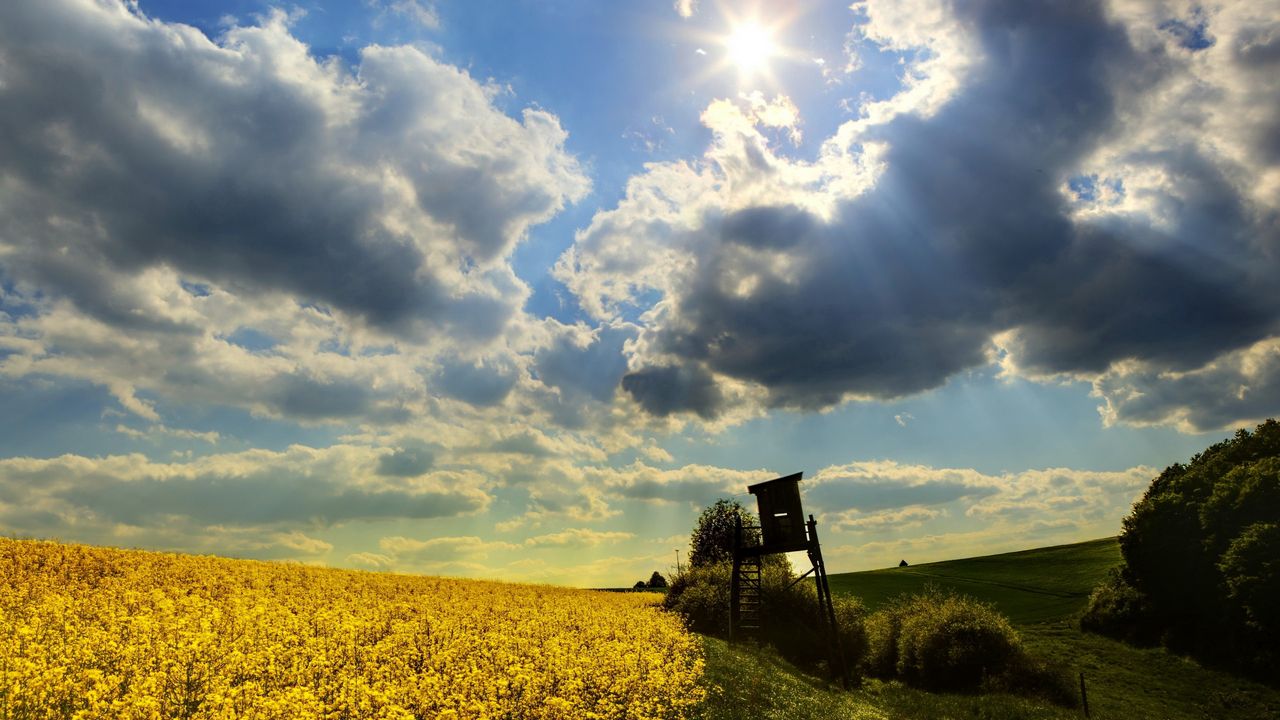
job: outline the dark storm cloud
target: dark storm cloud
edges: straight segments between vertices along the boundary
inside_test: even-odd
[[[445,285],[449,265],[493,262],[511,249],[530,224],[544,220],[587,187],[573,159],[562,153],[563,133],[552,115],[529,110],[519,122],[493,109],[488,92],[464,73],[411,48],[366,48],[355,76],[313,57],[289,33],[282,15],[272,15],[259,27],[230,29],[217,45],[193,28],[145,20],[116,2],[49,1],[0,4],[0,242],[7,271],[32,287],[72,299],[80,309],[123,329],[154,323],[120,285],[120,278],[152,266],[168,266],[240,293],[282,291],[354,314],[384,328],[437,327],[492,337],[515,311],[519,296],[506,301]],[[446,260],[432,268],[427,254]]]
[[[722,221],[721,230],[725,241],[752,247],[771,248],[784,248],[795,244],[816,230],[820,223],[809,213],[795,206],[765,206],[740,210],[730,214]]]
[[[704,418],[713,418],[720,410],[723,398],[714,380],[710,374],[695,365],[652,367],[630,373],[622,378],[622,387],[649,412],[656,415],[667,415],[679,412],[693,412]]]
[[[1152,153],[1129,147],[1127,161],[1166,172],[1170,191],[1157,200],[1157,216],[1094,221],[1076,220],[1061,189],[1098,148],[1131,130],[1128,101],[1170,79],[1172,63],[1164,50],[1139,52],[1098,2],[1029,3],[996,1],[955,3],[956,25],[972,29],[982,58],[966,75],[957,94],[932,115],[905,114],[868,131],[865,140],[885,143],[884,171],[871,190],[842,204],[828,223],[791,206],[759,206],[721,217],[710,211],[689,251],[696,268],[691,282],[669,292],[670,310],[644,333],[657,356],[681,358],[682,365],[638,369],[623,380],[623,388],[650,413],[717,413],[716,390],[707,371],[761,384],[773,405],[821,408],[849,395],[889,399],[937,387],[959,371],[987,363],[993,335],[1015,329],[1017,365],[1035,373],[1100,373],[1116,361],[1137,358],[1174,370],[1193,367],[1277,333],[1279,232],[1274,212],[1251,203],[1205,144]],[[1178,26],[1182,44],[1206,37],[1204,26]],[[760,250],[785,252],[785,272]],[[1256,138],[1263,153],[1276,137]]]

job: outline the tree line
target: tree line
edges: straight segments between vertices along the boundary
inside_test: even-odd
[[[1250,431],[1241,428],[1231,439],[1212,445],[1185,464],[1174,463],[1155,478],[1123,523],[1119,540],[1124,563],[1094,592],[1080,624],[1085,629],[1140,644],[1160,644],[1220,666],[1241,670],[1273,683],[1280,682],[1280,494],[1280,423],[1271,418]]]

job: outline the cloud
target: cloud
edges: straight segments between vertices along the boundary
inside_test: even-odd
[[[397,477],[417,477],[431,470],[435,463],[435,456],[431,446],[425,443],[412,441],[405,443],[391,452],[380,457],[378,461],[377,471],[378,475]]]
[[[505,560],[508,566],[530,559],[525,551],[533,549],[562,550],[582,550],[634,540],[633,533],[610,531],[598,531],[585,528],[569,528],[561,531],[530,537],[522,542],[516,543],[498,540],[486,540],[476,536],[445,536],[426,539],[418,539],[401,536],[389,536],[381,538],[378,543],[379,553],[361,553],[347,557],[349,562],[379,569],[395,568],[434,572],[475,574],[508,577],[509,573],[501,569]]]
[[[688,465],[667,470],[650,467],[638,461],[630,465],[619,468],[601,467],[582,468],[584,481],[618,497],[663,502],[687,502],[700,505],[708,504],[717,498],[743,492],[747,485],[774,478],[777,474],[767,470],[748,471],[704,465]]]
[[[283,451],[254,450],[205,456],[185,462],[156,463],[140,455],[118,455],[96,458],[67,455],[49,459],[11,458],[0,460],[0,525],[39,535],[58,535],[71,530],[78,534],[101,533],[115,525],[147,528],[179,523],[197,537],[208,527],[272,528],[286,534],[301,526],[327,527],[344,521],[401,518],[427,519],[475,513],[487,509],[490,499],[480,478],[465,473],[440,471],[414,477],[384,477],[375,473],[382,456],[373,448],[337,444],[320,450],[297,445]]]
[[[818,520],[833,524],[823,553],[831,558],[827,564],[862,569],[892,566],[904,558],[915,563],[1014,551],[1055,542],[1075,542],[1085,538],[1110,536],[1158,471],[1148,467],[1135,467],[1124,471],[1102,472],[1057,468],[1024,471],[996,476],[972,475],[996,492],[937,506],[913,505],[871,512],[827,510]],[[938,474],[955,473],[970,474],[974,471],[922,467],[896,466],[901,470],[925,479]]]
[[[851,509],[861,512],[872,512],[916,506],[940,505],[966,499],[971,501],[1000,493],[1004,482],[971,469],[952,469],[900,464],[892,461],[868,461],[828,467],[819,471],[805,487],[805,497],[824,510],[833,511]]]
[[[681,17],[686,19],[692,17],[697,10],[698,0],[675,0],[673,6],[677,13]]]
[[[874,533],[886,537],[923,527],[929,535],[963,529],[1000,527],[1012,537],[1037,532],[1076,532],[1075,538],[1113,534],[1119,522],[1158,471],[1142,465],[1121,471],[1095,471],[1060,468],[1029,470],[994,475],[963,468],[939,468],[886,461],[864,461],[825,467],[801,485],[805,502],[838,533]]]
[[[387,6],[387,10],[396,15],[404,17],[426,29],[438,29],[440,25],[440,20],[437,12],[433,4],[419,0],[392,0]]]
[[[326,553],[333,549],[333,544],[314,538],[310,537],[297,530],[285,533],[278,533],[273,536],[275,543],[284,548],[308,555],[314,555]]]
[[[651,117],[648,124],[638,129],[629,127],[622,133],[621,138],[631,141],[632,148],[650,154],[661,151],[665,149],[667,139],[675,134],[674,129],[668,125],[663,117],[655,115]],[[705,55],[705,52],[699,49],[699,53]]]
[[[901,509],[867,514],[857,513],[839,513],[831,524],[833,528],[840,531],[865,532],[880,532],[888,530],[899,530],[917,527],[928,521],[945,516],[945,511],[919,507],[910,507]]]
[[[196,440],[213,445],[217,444],[221,438],[220,434],[215,431],[197,431],[179,428],[171,428],[161,424],[150,425],[144,431],[121,423],[116,425],[115,432],[137,439],[148,439],[153,440],[164,437],[168,437],[186,440]]]
[[[584,326],[558,326],[559,331],[550,344],[534,353],[534,369],[542,383],[559,390],[560,394],[575,397],[585,395],[597,401],[606,403],[612,400],[615,391],[627,368],[623,345],[636,337],[636,328],[628,324],[614,324],[588,329]]]
[[[365,552],[349,554],[346,558],[347,563],[357,566],[370,568],[376,570],[383,570],[390,569],[394,564],[394,560],[389,556],[377,553]]]
[[[500,404],[512,390],[517,380],[516,368],[509,364],[501,361],[493,362],[471,362],[459,360],[449,360],[444,362],[434,378],[435,384],[443,394],[469,403],[475,406],[492,406]]]
[[[146,20],[123,5],[68,1],[6,9],[0,42],[7,71],[0,125],[10,140],[3,161],[6,180],[5,226],[6,263],[100,315],[114,312],[98,266],[131,271],[162,265],[246,291],[281,290],[355,314],[377,325],[398,327],[491,321],[479,314],[504,311],[486,297],[482,273],[453,273],[445,260],[477,262],[481,270],[511,250],[530,225],[549,217],[588,188],[575,160],[562,151],[565,133],[547,112],[530,108],[516,121],[492,107],[493,90],[412,47],[364,47],[355,73],[316,57],[288,32],[287,18],[277,11],[256,27],[232,27],[215,43],[190,27]],[[58,63],[41,60],[56,51]]]
[[[399,536],[383,537],[379,542],[379,548],[396,564],[413,563],[430,563],[453,562],[462,557],[470,561],[481,561],[487,559],[490,552],[515,549],[520,546],[500,541],[486,541],[474,536],[442,537],[420,540]]]
[[[520,377],[524,303],[530,291],[510,268],[509,255],[532,228],[586,194],[591,186],[577,160],[564,150],[566,134],[555,115],[535,107],[509,115],[496,106],[504,91],[413,47],[365,46],[354,65],[316,55],[291,33],[289,16],[274,11],[254,26],[232,25],[214,40],[187,26],[149,19],[124,2],[58,1],[0,8],[0,273],[5,311],[0,327],[0,374],[88,379],[110,389],[120,404],[138,416],[158,423],[157,398],[240,406],[257,414],[309,422],[400,423],[430,410],[433,394],[480,406],[499,404]],[[388,8],[424,19],[429,3],[393,3]]]
[[[548,547],[561,548],[574,548],[593,547],[605,544],[611,544],[631,540],[635,537],[634,533],[614,531],[599,531],[583,528],[570,528],[562,531],[531,537],[524,541],[524,546],[534,548]]]
[[[334,352],[333,345],[348,336],[346,327],[327,313],[289,301],[264,306],[215,288],[198,296],[183,289],[180,277],[168,270],[149,271],[131,281],[151,287],[151,300],[165,312],[193,325],[188,332],[121,331],[119,327],[80,311],[64,299],[40,302],[39,311],[0,325],[0,350],[11,351],[0,358],[0,374],[14,378],[47,376],[89,380],[108,389],[127,411],[153,422],[160,420],[151,397],[158,396],[181,402],[238,406],[263,416],[286,417],[312,423],[362,419],[383,423],[403,421],[407,413],[421,408],[426,396],[425,380],[415,369],[424,359],[403,354],[371,354]],[[273,330],[280,343],[268,350],[254,351],[228,340],[222,329],[247,320]]]
[[[1105,424],[1125,423],[1137,425],[1171,424],[1187,432],[1200,432],[1253,425],[1277,413],[1276,398],[1280,397],[1280,338],[1268,338],[1243,349],[1222,355],[1200,367],[1180,372],[1166,370],[1154,363],[1131,362],[1115,364],[1094,381],[1094,395],[1103,399],[1103,405],[1099,409]]]
[[[1257,97],[1280,98],[1280,54],[1268,52],[1280,22],[1248,4],[1209,9],[1189,20],[1147,3],[1079,3],[1025,13],[1017,2],[872,2],[863,5],[862,46],[904,53],[908,65],[900,93],[862,104],[859,117],[840,127],[811,160],[789,158],[767,132],[771,122],[748,101],[715,101],[702,116],[714,139],[704,156],[693,161],[653,163],[631,180],[618,206],[598,213],[557,265],[557,274],[597,318],[641,317],[622,388],[649,414],[720,418],[741,403],[815,410],[858,399],[891,399],[923,392],[999,356],[1008,371],[1043,380],[1063,375],[1102,383],[1136,362],[1155,375],[1231,365],[1240,352],[1280,336],[1280,291],[1274,281],[1280,240],[1280,153],[1274,152],[1280,102],[1257,103]],[[1280,411],[1280,395],[1257,393],[1248,412],[1223,412],[1221,419]],[[1165,383],[1165,392],[1187,394],[1173,403],[1190,408],[1198,396],[1193,383]],[[1206,371],[1200,379],[1220,382],[1210,392],[1230,396],[1231,378]],[[1196,32],[1170,32],[1172,18]],[[1180,423],[1176,411],[1156,421]]]
[[[696,366],[661,366],[644,368],[628,374],[622,378],[622,387],[647,411],[656,415],[669,415],[676,412],[691,411],[708,420],[719,414],[723,401],[723,397],[711,374]]]

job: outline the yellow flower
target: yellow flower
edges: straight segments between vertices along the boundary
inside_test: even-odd
[[[560,588],[320,569],[301,566],[0,539],[0,717],[155,718],[182,716],[205,719],[379,718],[401,720],[418,717],[465,718],[687,718],[703,697],[701,648],[675,618],[657,611],[651,596],[598,593]]]

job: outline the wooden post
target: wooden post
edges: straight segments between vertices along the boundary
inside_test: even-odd
[[[816,586],[819,602],[819,612],[824,616],[822,619],[829,629],[827,640],[830,667],[833,678],[843,687],[847,687],[848,673],[839,636],[839,630],[832,597],[817,535],[816,520],[810,514],[807,525],[809,546],[808,555],[814,568]]]
[[[1090,717],[1084,673],[1082,671],[1079,675],[1080,690],[1084,714],[1086,718]]]
[[[740,613],[740,600],[739,577],[741,569],[742,523],[741,517],[735,514],[735,531],[733,545],[732,569],[730,581],[731,583],[729,639],[731,643],[741,639],[739,635]]]

